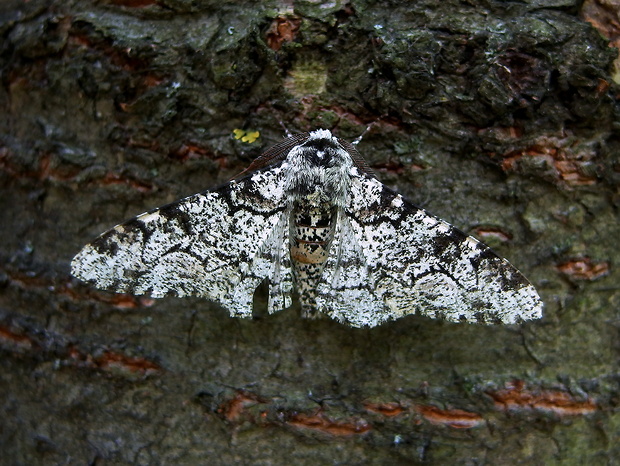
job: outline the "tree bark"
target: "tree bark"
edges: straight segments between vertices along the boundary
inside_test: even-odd
[[[1,58],[0,221],[0,310],[2,449],[6,464],[108,463],[249,464],[398,463],[491,464],[567,462],[605,464],[620,456],[618,309],[618,213],[620,176],[617,87],[609,76],[616,51],[583,17],[611,7],[588,1],[587,15],[571,0],[508,2],[499,1],[275,3],[156,0],[61,1],[11,0],[0,6]],[[82,246],[106,229],[144,211],[227,181],[285,134],[282,125],[293,132],[325,128],[350,141],[369,128],[358,148],[381,179],[417,204],[488,243],[525,273],[539,290],[546,306],[544,319],[517,326],[476,326],[409,317],[372,329],[351,329],[328,319],[302,320],[297,308],[248,320],[231,319],[217,304],[197,299],[148,299],[96,291],[70,277],[69,262]],[[260,132],[257,139],[235,139],[234,129]]]

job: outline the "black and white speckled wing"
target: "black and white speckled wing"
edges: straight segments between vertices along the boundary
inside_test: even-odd
[[[270,283],[269,311],[273,312],[290,306],[290,297],[293,286],[288,237],[288,220],[290,215],[286,206],[281,163],[209,191],[195,195],[139,216],[108,231],[82,249],[72,262],[72,275],[101,289],[155,297],[172,296],[200,296],[216,301],[229,310],[232,316],[251,316],[253,294],[258,285],[266,278]]]
[[[542,317],[542,302],[535,289],[519,271],[483,244],[407,201],[375,179],[359,173],[355,167],[352,172],[350,193],[345,206],[339,213],[338,225],[331,248],[330,256],[326,262],[318,289],[317,307],[335,319],[354,327],[375,326],[389,320],[416,313],[434,318],[458,322],[504,323],[509,324]]]

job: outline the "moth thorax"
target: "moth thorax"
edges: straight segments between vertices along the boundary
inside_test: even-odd
[[[330,203],[315,205],[303,202],[295,202],[291,218],[291,242],[290,251],[292,259],[297,263],[310,264],[322,264],[327,258],[331,242],[333,238],[336,223],[337,207]]]

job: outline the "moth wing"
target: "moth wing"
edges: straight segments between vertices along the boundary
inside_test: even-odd
[[[253,292],[266,277],[273,284],[270,294],[270,313],[289,306],[292,287],[292,272],[288,256],[287,213],[283,184],[282,166],[277,165],[228,183],[216,189],[197,194],[146,213],[113,228],[82,249],[72,261],[72,275],[100,289],[156,297],[171,295],[205,297],[220,303],[234,316],[251,316]]]
[[[375,326],[393,317],[385,311],[386,306],[380,294],[376,292],[373,272],[363,250],[350,221],[347,217],[344,210],[340,210],[333,239],[330,248],[330,253],[323,266],[322,274],[317,289],[317,295],[315,299],[317,310],[326,314],[336,320],[354,327]]]
[[[318,306],[331,317],[355,327],[374,326],[386,321],[414,313],[457,322],[502,323],[509,324],[541,317],[543,304],[535,289],[519,271],[485,245],[407,201],[375,179],[353,170],[350,193],[342,213],[318,289]]]

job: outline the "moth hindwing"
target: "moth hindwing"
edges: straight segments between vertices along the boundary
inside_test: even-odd
[[[326,130],[318,130],[286,139],[263,154],[245,172],[228,183],[146,213],[117,226],[84,247],[72,262],[72,275],[101,289],[155,297],[174,296],[200,296],[218,302],[236,317],[251,317],[254,290],[265,280],[269,283],[269,313],[289,307],[294,289],[300,298],[303,315],[311,318],[321,313],[354,327],[373,326],[414,313],[454,321],[509,324],[542,317],[542,301],[534,288],[518,270],[483,244],[423,210],[380,183],[355,149]]]

